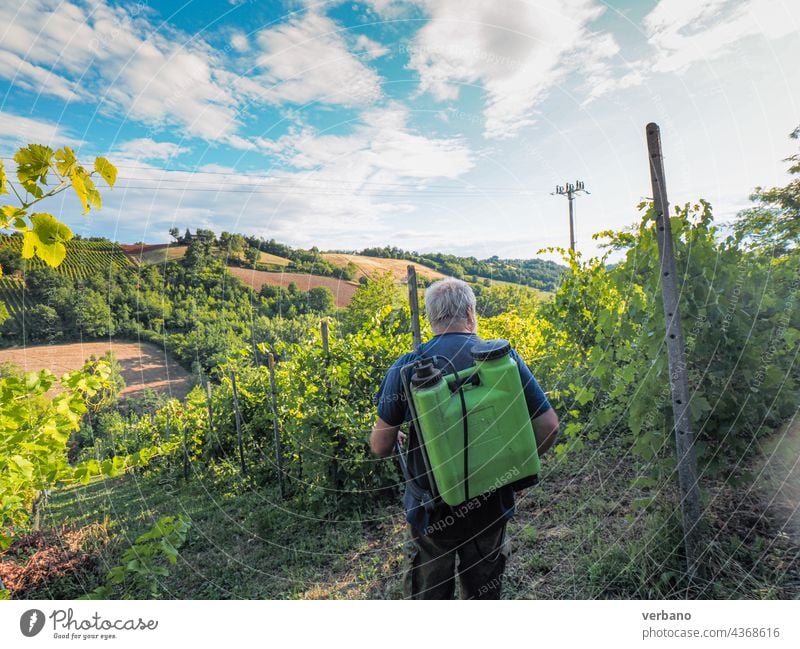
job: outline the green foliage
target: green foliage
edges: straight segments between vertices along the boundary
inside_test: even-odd
[[[398,322],[390,323],[391,307],[386,305],[356,332],[339,334],[333,326],[327,358],[318,335],[314,344],[290,347],[284,350],[286,360],[278,365],[277,380],[280,397],[279,407],[285,456],[288,460],[287,473],[303,501],[324,510],[339,511],[348,506],[363,506],[397,480],[392,463],[376,461],[369,448],[368,436],[375,419],[375,393],[386,369],[402,351],[411,349],[410,335],[402,332]]]
[[[472,257],[461,257],[444,253],[426,253],[408,252],[393,246],[366,248],[358,254],[383,258],[404,259],[429,266],[442,273],[465,279],[474,283],[479,278],[490,280],[497,280],[526,285],[544,291],[554,291],[564,268],[553,262],[536,259],[501,259],[495,256],[482,260]]]
[[[773,256],[783,254],[791,250],[796,252],[800,239],[800,177],[796,177],[785,186],[765,189],[758,186],[750,197],[757,205],[740,212],[734,226],[734,230],[739,238],[763,253]],[[794,176],[800,176],[800,152],[785,159],[792,164],[788,171]],[[800,125],[790,135],[791,139],[800,140]]]
[[[74,479],[74,470],[67,463],[66,448],[70,433],[78,429],[81,417],[87,410],[86,401],[105,388],[110,375],[110,366],[99,361],[93,368],[65,374],[60,381],[63,390],[50,400],[44,395],[55,383],[55,376],[48,371],[34,372],[21,376],[10,374],[0,378],[0,456],[6,460],[0,467],[0,520],[2,527],[0,534],[0,549],[7,546],[15,529],[26,524],[32,504],[38,493],[62,482]]]
[[[525,287],[517,285],[510,285],[498,284],[487,288],[475,287],[476,299],[476,309],[479,316],[486,318],[496,316],[512,310],[523,316],[533,314],[538,303],[538,298],[535,292]]]
[[[151,529],[138,537],[132,546],[123,553],[120,564],[114,567],[107,573],[106,584],[79,599],[139,599],[146,595],[153,599],[161,597],[160,585],[162,581],[170,575],[169,566],[174,566],[177,562],[180,548],[185,542],[192,523],[188,516],[180,514],[176,516],[162,516]]]
[[[37,256],[50,266],[59,266],[66,254],[65,243],[73,238],[71,230],[48,213],[31,211],[34,205],[63,191],[69,187],[73,188],[86,213],[93,207],[97,209],[101,208],[101,197],[91,177],[97,172],[112,188],[116,178],[116,170],[107,159],[99,157],[95,159],[95,171],[89,172],[78,162],[73,152],[68,146],[54,152],[50,147],[36,144],[30,144],[19,149],[13,156],[17,166],[17,177],[21,193],[7,177],[4,166],[0,166],[0,195],[9,193],[9,188],[17,198],[18,205],[0,205],[0,229],[10,228],[22,233],[23,239],[21,252],[23,258],[28,259]],[[48,184],[48,174],[55,177],[55,185]]]
[[[391,307],[388,316],[378,319],[382,326],[393,328],[398,325],[407,330],[409,321],[407,302],[407,298],[401,288],[397,286],[391,273],[377,275],[360,285],[349,306],[341,315],[340,321],[343,332],[353,333],[360,330],[368,323],[376,322],[376,316],[384,311],[387,305]]]

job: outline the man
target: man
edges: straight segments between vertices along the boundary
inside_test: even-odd
[[[430,489],[417,437],[412,430],[409,442],[408,459],[409,471],[418,489],[405,488],[404,504],[408,523],[407,564],[404,582],[404,597],[416,599],[450,599],[454,596],[456,570],[458,577],[461,597],[467,599],[499,599],[501,590],[502,576],[509,553],[505,527],[514,512],[514,491],[510,484],[481,495],[453,508],[440,502],[429,512],[420,501],[419,492]],[[482,340],[477,336],[476,305],[474,293],[467,283],[450,277],[430,284],[425,294],[426,313],[435,336],[420,347],[420,353],[448,358],[459,371],[474,364],[469,349]],[[371,451],[382,457],[391,456],[401,425],[411,418],[402,384],[401,369],[419,357],[410,352],[400,357],[388,371],[382,382],[377,397],[378,417],[370,436]],[[532,374],[516,352],[511,353],[518,366],[540,456],[553,446],[559,426],[558,418]],[[406,437],[400,432],[401,444]],[[447,364],[443,371],[449,373]]]

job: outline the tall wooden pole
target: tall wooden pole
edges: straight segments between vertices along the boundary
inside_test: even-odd
[[[421,335],[419,309],[418,293],[416,271],[415,266],[409,264],[407,268],[408,276],[408,291],[411,316],[411,323],[413,346],[414,351],[417,351],[421,343]]]
[[[688,576],[690,580],[694,579],[700,570],[699,559],[702,553],[699,491],[697,481],[697,466],[689,405],[688,373],[679,307],[679,297],[664,170],[659,126],[651,122],[646,128],[651,180],[656,216],[656,236],[659,250],[662,299],[666,325],[666,341],[677,454],[678,471]]]
[[[183,450],[183,467],[184,481],[188,483],[189,477],[189,460],[188,445],[187,434],[188,422],[184,422],[183,427],[183,438],[182,442]]]
[[[241,427],[241,415],[239,406],[235,372],[231,370],[232,393],[235,419],[235,424],[237,435],[237,439],[240,461],[242,475],[246,475],[246,467],[244,457],[242,436]]]
[[[337,491],[341,487],[340,480],[338,460],[344,449],[344,445],[340,435],[334,426],[328,429],[332,438],[334,451],[331,458],[330,467],[330,475],[331,483]],[[324,359],[324,364],[326,369],[324,382],[325,386],[326,401],[329,410],[332,410],[333,405],[331,399],[331,394],[329,376],[327,369],[330,363],[329,350],[329,326],[327,320],[323,319],[320,324],[321,328],[321,337]]]
[[[267,355],[271,392],[271,408],[273,421],[274,441],[276,457],[276,466],[278,479],[279,495],[282,500],[284,497],[283,469],[282,454],[282,446],[280,438],[280,432],[277,409],[277,394],[275,377],[274,358],[273,353]]]
[[[327,367],[329,360],[329,326],[327,320],[321,320],[321,335],[322,341],[323,351],[325,358],[325,363]]]
[[[213,418],[212,395],[212,391],[209,378],[205,376],[204,380],[205,384],[206,400],[208,419],[209,436],[213,438]]]

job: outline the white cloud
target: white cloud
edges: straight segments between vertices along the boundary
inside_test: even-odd
[[[603,9],[592,0],[542,0],[537,3],[515,0],[499,3],[488,3],[475,0],[425,0],[424,5],[431,18],[418,32],[409,48],[409,68],[420,73],[420,92],[429,92],[440,102],[459,98],[462,85],[482,87],[485,95],[485,136],[506,138],[534,120],[533,110],[551,88],[562,80],[589,56],[588,41],[591,35],[586,26],[601,15]],[[593,51],[590,55],[596,59],[614,55],[606,42],[606,51]]]
[[[68,135],[62,127],[47,121],[12,114],[0,110],[0,141],[9,146],[17,146],[32,143],[42,144],[57,148],[64,146],[79,147],[83,142]]]
[[[116,151],[111,156],[118,155],[130,160],[142,160],[165,161],[183,153],[190,151],[188,147],[165,141],[157,142],[150,138],[141,138],[128,141],[117,147]]]
[[[462,139],[426,138],[408,128],[409,111],[393,103],[386,108],[369,110],[350,135],[337,136],[296,129],[277,141],[259,140],[257,144],[279,154],[287,168],[246,174],[218,164],[205,165],[196,171],[166,170],[144,161],[122,167],[115,190],[104,195],[103,218],[118,218],[118,238],[129,241],[163,239],[169,227],[209,227],[215,230],[241,231],[276,238],[297,245],[318,245],[323,241],[327,247],[350,247],[361,241],[364,245],[391,240],[397,217],[415,211],[415,189],[422,188],[435,179],[454,179],[473,168],[472,155]],[[167,143],[146,143],[138,148],[156,148]]]
[[[249,42],[247,37],[244,33],[236,31],[232,33],[230,37],[230,43],[232,48],[236,51],[240,53],[245,52],[249,50]]]
[[[438,139],[425,137],[412,132],[407,128],[408,110],[394,102],[388,107],[367,111],[362,116],[362,121],[350,135],[319,135],[313,132],[302,132],[279,139],[276,144],[289,164],[300,169],[312,169],[325,176],[342,178],[343,172],[347,180],[357,183],[408,179],[455,178],[467,172],[473,165],[469,147],[459,138]]]
[[[262,99],[278,103],[288,102],[300,104],[315,102],[353,106],[367,105],[381,98],[380,77],[351,52],[343,31],[332,19],[319,14],[311,12],[293,16],[289,21],[259,32],[256,40],[262,52],[255,62],[264,73],[249,82],[252,92]]]
[[[650,43],[655,50],[652,68],[659,72],[681,72],[693,63],[715,59],[727,53],[744,38],[759,35],[769,40],[800,32],[800,4],[795,1],[779,2],[772,0],[660,0],[656,6],[645,18],[643,23]]]
[[[355,43],[355,50],[359,55],[368,60],[370,60],[384,56],[389,53],[390,50],[381,44],[363,34],[357,36]]]
[[[52,71],[25,60],[12,51],[0,51],[0,76],[9,79],[16,86],[33,92],[57,97],[69,102],[78,98],[74,83],[57,74]]]
[[[138,4],[127,8],[110,6],[103,0],[98,0],[85,4],[55,0],[31,0],[25,3],[3,3],[0,7],[0,24],[8,25],[3,41],[4,54],[0,59],[0,75],[27,89],[68,99],[96,96],[102,110],[118,113],[122,110],[124,116],[157,127],[178,124],[190,134],[210,140],[227,140],[238,128],[237,100],[215,74],[220,62],[213,50],[201,41],[176,32],[159,31],[146,17]]]

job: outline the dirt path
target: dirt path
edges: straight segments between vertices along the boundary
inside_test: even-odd
[[[795,543],[800,544],[800,410],[764,446],[764,463],[760,480],[759,491],[767,509],[767,514],[780,528],[780,532],[789,536]]]
[[[99,358],[109,350],[113,351],[122,369],[122,376],[127,387],[120,393],[124,397],[139,397],[149,388],[157,392],[164,392],[177,399],[183,399],[191,388],[191,375],[163,350],[152,344],[144,342],[140,343],[123,341],[100,341],[98,342],[76,343],[11,348],[0,350],[0,363],[11,362],[28,372],[49,369],[59,378],[63,373],[80,368],[92,355]]]

